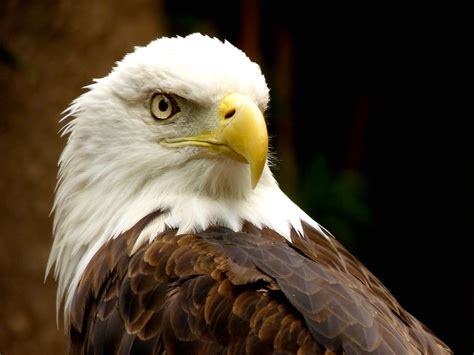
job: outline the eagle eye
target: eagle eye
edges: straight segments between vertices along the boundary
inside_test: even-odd
[[[175,101],[171,96],[167,94],[158,93],[153,96],[151,101],[151,105],[150,109],[151,113],[155,119],[160,120],[164,120],[168,119],[180,111],[178,106]]]

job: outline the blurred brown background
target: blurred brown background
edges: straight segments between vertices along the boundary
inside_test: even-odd
[[[0,4],[0,38],[2,61],[0,65],[1,114],[0,121],[0,160],[1,164],[0,195],[0,351],[1,355],[20,354],[60,354],[65,352],[65,339],[62,330],[57,330],[55,316],[55,284],[51,278],[44,284],[44,272],[51,242],[51,219],[49,213],[52,205],[56,174],[56,163],[64,142],[58,135],[60,114],[94,77],[102,77],[110,71],[112,64],[137,45],[143,45],[162,33],[164,25],[160,18],[160,3],[156,1],[5,1]]]
[[[185,34],[198,31],[228,39],[245,50],[251,58],[260,63],[271,88],[272,102],[268,118],[280,167],[276,172],[283,189],[329,229],[383,281],[405,307],[459,353],[473,351],[472,166],[472,83],[469,79],[472,57],[465,48],[473,33],[471,24],[460,9],[451,12],[444,8],[321,8],[297,2],[278,4],[273,1],[244,0],[224,3],[217,1],[126,0],[97,2],[80,0],[21,1],[7,0],[0,3],[0,349],[2,355],[39,353],[64,354],[65,336],[55,325],[55,285],[50,276],[44,285],[44,271],[51,243],[51,210],[57,169],[56,162],[65,141],[58,136],[60,114],[93,78],[104,76],[123,55],[161,35]]]

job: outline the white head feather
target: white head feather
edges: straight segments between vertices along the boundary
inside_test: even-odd
[[[301,232],[301,219],[317,227],[314,222],[281,192],[267,165],[256,188],[251,189],[248,165],[226,159],[190,159],[196,152],[196,146],[172,150],[158,144],[162,138],[195,134],[202,126],[210,112],[215,113],[219,102],[229,93],[238,92],[249,96],[263,112],[269,103],[269,90],[258,65],[250,61],[244,53],[229,43],[198,34],[194,34],[183,38],[161,38],[127,55],[107,77],[98,80],[88,87],[89,91],[76,99],[66,113],[73,118],[64,128],[63,134],[70,136],[60,159],[59,181],[54,203],[54,241],[47,268],[47,273],[54,267],[54,275],[59,281],[57,299],[58,309],[64,297],[64,314],[67,319],[74,292],[85,268],[97,250],[109,240],[129,229],[145,216],[156,210],[167,211],[147,227],[138,238],[136,247],[149,242],[166,228],[177,228],[182,233],[202,230],[215,223],[238,231],[246,220],[259,227],[265,226],[273,229],[289,240],[291,228]],[[161,124],[151,116],[149,106],[150,98],[157,92],[175,93],[179,97],[181,113],[171,124]]]

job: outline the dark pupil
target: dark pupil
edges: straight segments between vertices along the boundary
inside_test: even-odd
[[[168,108],[169,104],[168,104],[167,100],[163,99],[161,100],[160,101],[158,105],[159,109],[159,110],[165,112]]]

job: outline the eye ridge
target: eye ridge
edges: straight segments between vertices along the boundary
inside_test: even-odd
[[[157,120],[166,120],[170,118],[180,111],[179,107],[174,99],[170,94],[161,93],[157,93],[152,97],[150,107],[150,111],[153,117]]]

